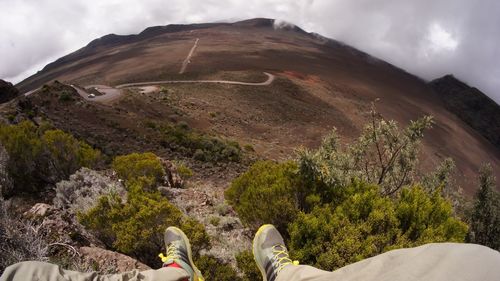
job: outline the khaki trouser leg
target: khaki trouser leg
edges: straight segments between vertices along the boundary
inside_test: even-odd
[[[361,281],[406,280],[446,281],[450,280],[459,281],[500,281],[500,253],[486,247],[470,244],[441,243],[443,244],[429,244],[415,248],[395,250],[352,264],[332,272],[323,271],[310,266],[287,266],[278,276],[276,281],[352,281],[357,280]]]
[[[183,269],[177,268],[163,268],[156,270],[149,270],[140,272],[135,270],[119,274],[100,275],[94,272],[84,273],[62,269],[56,265],[48,263],[27,261],[15,264],[8,267],[0,278],[0,281],[27,281],[31,280],[38,281],[140,281],[179,281],[190,277]]]

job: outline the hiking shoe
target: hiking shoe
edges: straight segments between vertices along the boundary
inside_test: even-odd
[[[283,269],[288,266],[298,265],[298,261],[292,261],[289,257],[288,251],[281,235],[273,225],[268,224],[260,227],[255,236],[253,243],[253,254],[257,265],[262,275],[263,281],[274,281]]]
[[[165,257],[162,253],[158,256],[161,258],[164,267],[174,263],[178,265],[187,272],[190,276],[190,281],[205,281],[201,273],[195,265],[192,258],[191,246],[190,245],[189,240],[182,230],[176,227],[168,227],[165,232],[164,239],[167,255]]]

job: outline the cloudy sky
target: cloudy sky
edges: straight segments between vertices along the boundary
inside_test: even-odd
[[[432,79],[451,72],[469,84],[480,88],[500,104],[500,1],[496,0],[298,0],[294,1],[278,0],[140,0],[0,0],[0,6],[4,12],[0,18],[0,77],[16,83],[34,73],[48,63],[85,45],[90,41],[109,33],[124,34],[138,33],[149,26],[177,23],[192,23],[222,21],[233,21],[256,17],[277,18],[294,23],[306,30],[342,41],[405,69],[426,79]]]

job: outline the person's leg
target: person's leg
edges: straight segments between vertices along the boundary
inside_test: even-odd
[[[27,261],[12,265],[6,268],[4,272],[0,277],[0,281],[26,281],[30,280],[43,281],[140,281],[180,281],[190,277],[185,270],[178,268],[165,267],[157,270],[149,270],[141,272],[135,270],[128,272],[118,274],[100,275],[95,272],[91,272],[85,273],[67,270],[64,270],[57,265],[41,262]]]
[[[255,259],[265,281],[320,281],[335,280],[348,281],[361,280],[365,281],[396,280],[427,280],[431,281],[452,280],[460,280],[465,281],[469,280],[496,281],[500,280],[500,252],[479,245],[450,243],[430,244],[414,248],[394,250],[347,266],[332,272],[323,271],[310,266],[294,265],[288,257],[288,253],[281,236],[273,226],[262,226],[256,234],[253,245]]]
[[[166,229],[164,238],[167,252],[167,256],[160,254],[163,264],[163,268],[156,270],[149,270],[141,272],[135,270],[120,274],[100,275],[95,272],[85,273],[67,270],[64,270],[58,266],[53,264],[33,261],[14,264],[6,269],[0,278],[0,281],[23,281],[27,280],[48,281],[153,281],[202,281],[204,280],[202,275],[193,262],[191,248],[189,241],[185,234],[179,229],[175,227],[170,227]]]

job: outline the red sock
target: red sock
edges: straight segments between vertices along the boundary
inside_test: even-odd
[[[169,264],[163,267],[169,267],[178,268],[182,268],[180,265],[174,262],[170,264]],[[185,278],[187,279],[181,280],[184,281],[189,281],[189,278]]]

